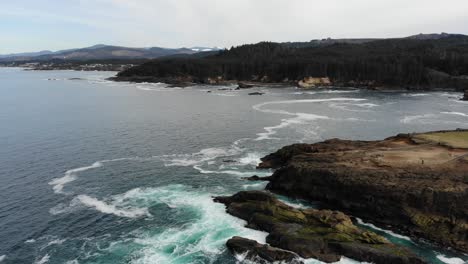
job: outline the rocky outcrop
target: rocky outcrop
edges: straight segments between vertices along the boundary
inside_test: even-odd
[[[226,205],[228,213],[245,220],[250,228],[269,232],[266,240],[271,246],[294,252],[304,258],[314,258],[329,263],[339,261],[342,255],[356,260],[377,263],[425,263],[408,250],[400,246],[394,245],[375,233],[363,230],[354,225],[349,217],[340,212],[327,210],[305,209],[296,209],[281,202],[269,193],[258,191],[244,191],[228,197],[216,197],[215,201]],[[251,243],[246,246],[244,242],[243,251],[251,251],[262,254],[266,252],[259,249],[257,243]]]
[[[460,100],[467,101],[468,101],[468,90],[465,90],[464,93],[464,95],[462,99]]]
[[[256,241],[236,236],[228,240],[226,244],[227,248],[234,254],[243,256],[244,259],[246,259],[256,262],[254,263],[265,264],[275,262],[282,262],[294,264],[303,264],[298,255],[294,254],[293,252],[287,251],[272,247],[268,245],[260,244]]]
[[[247,89],[252,88],[256,85],[250,83],[242,82],[238,82],[238,88],[241,89]]]
[[[384,226],[390,226],[413,237],[421,237],[445,246],[468,252],[468,130],[460,130],[408,135],[400,135],[380,141],[354,141],[334,139],[314,144],[298,144],[285,147],[263,158],[259,168],[277,168],[267,186],[268,190],[293,197],[323,202],[325,206],[346,212]]]
[[[312,88],[322,86],[330,86],[331,84],[331,82],[329,78],[327,77],[305,77],[297,83],[297,86],[301,88]]]

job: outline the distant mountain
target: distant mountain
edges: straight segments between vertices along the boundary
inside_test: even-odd
[[[450,37],[459,37],[464,36],[466,35],[458,34],[443,33],[445,32],[438,34],[437,33],[433,34],[420,34],[407,37],[408,39],[427,40],[435,40]]]
[[[0,59],[3,58],[21,57],[31,57],[44,55],[51,54],[54,52],[47,50],[43,50],[45,51],[34,52],[16,53],[10,54],[0,55]]]
[[[219,50],[218,48],[195,47],[193,48],[181,48],[175,49],[155,47],[143,48],[132,48],[99,44],[94,46],[78,49],[73,49],[57,51],[56,52],[48,51],[0,55],[0,61],[6,62],[7,61],[15,62],[28,61],[68,60],[73,61],[93,60],[128,59],[153,59],[165,56],[180,55],[180,54],[187,55],[203,52]]]

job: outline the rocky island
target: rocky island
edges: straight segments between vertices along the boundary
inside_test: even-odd
[[[267,239],[268,246],[237,238],[232,239],[227,243],[230,250],[238,254],[248,252],[248,256],[267,256],[266,259],[291,258],[289,254],[277,253],[282,251],[293,252],[303,258],[315,258],[327,262],[337,261],[341,255],[358,260],[379,263],[423,263],[423,261],[402,247],[394,245],[377,235],[354,226],[349,216],[358,217],[382,227],[396,230],[417,239],[421,239],[463,252],[468,252],[468,130],[455,130],[413,134],[402,134],[379,141],[357,141],[333,139],[313,144],[297,144],[285,147],[263,158],[258,169],[276,169],[273,175],[265,178],[253,177],[249,180],[269,180],[266,189],[274,193],[321,203],[328,210],[306,209],[297,209],[280,202],[269,193],[257,191],[241,192],[229,197],[218,197],[214,200],[226,204],[228,213],[246,220],[249,227],[269,232]]]

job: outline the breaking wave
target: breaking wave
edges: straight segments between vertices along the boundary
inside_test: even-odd
[[[412,241],[409,237],[397,234],[389,230],[386,230],[378,227],[370,223],[365,223],[362,219],[358,218],[355,218],[358,223],[358,224],[369,227],[376,230],[383,232],[397,238],[402,239],[409,241]]]

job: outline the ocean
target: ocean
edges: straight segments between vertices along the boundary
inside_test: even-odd
[[[235,91],[235,86],[196,86],[184,88],[168,88],[163,84],[134,84],[105,81],[116,72],[36,71],[27,71],[17,68],[0,68],[0,263],[103,263],[243,263],[240,257],[234,257],[225,248],[225,241],[235,234],[265,242],[266,233],[244,228],[245,222],[225,213],[224,205],[213,203],[212,196],[233,194],[241,190],[263,189],[265,184],[241,179],[252,175],[267,176],[272,171],[256,171],[255,167],[261,157],[289,144],[301,142],[311,143],[333,138],[369,140],[380,139],[402,133],[461,128],[468,128],[468,103],[459,100],[460,93],[446,92],[379,92],[356,89],[301,90],[294,87],[274,88],[257,88]],[[431,263],[466,263],[468,256],[374,226],[358,219],[357,224],[383,235],[391,241],[408,247]],[[293,206],[315,206],[310,203],[279,197]],[[265,92],[260,96],[248,96],[251,91]],[[344,257],[339,263],[358,263]],[[311,259],[306,263],[321,263]]]

